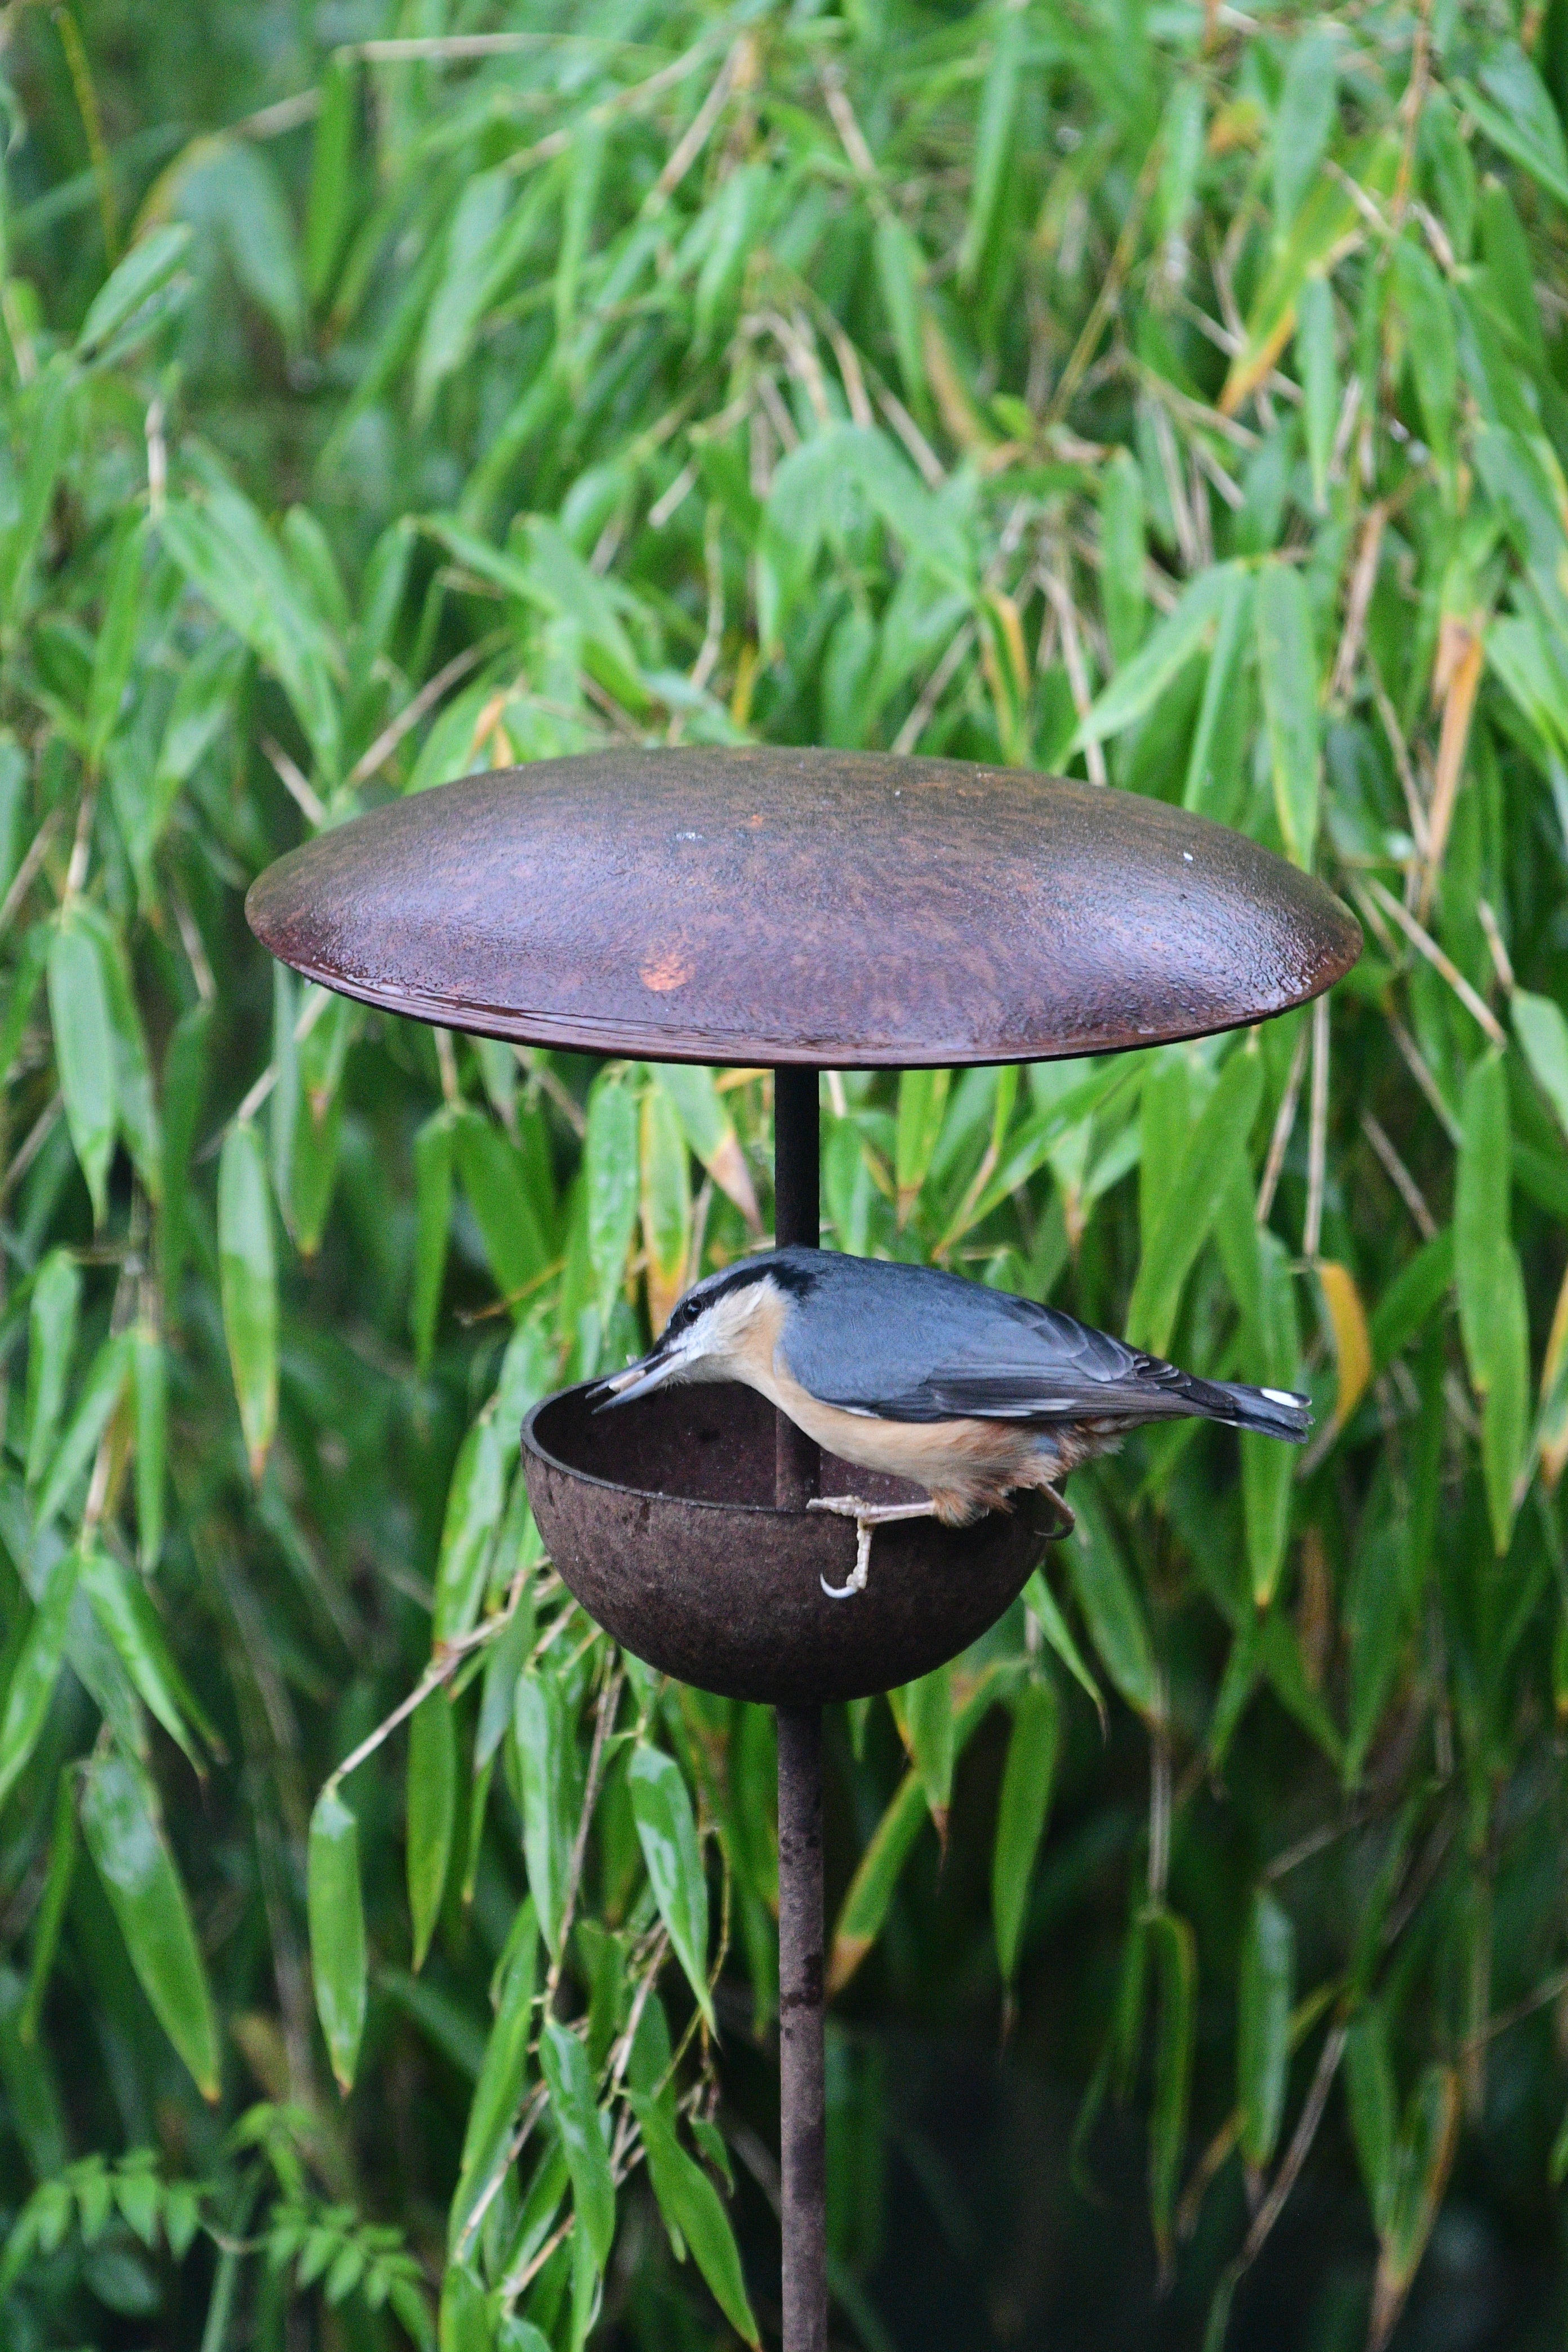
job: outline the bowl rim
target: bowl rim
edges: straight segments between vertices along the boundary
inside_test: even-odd
[[[520,1433],[520,1448],[548,1468],[575,1481],[614,1494],[638,1497],[652,1503],[673,1505],[680,1509],[710,1511],[728,1517],[742,1514],[820,1525],[827,1518],[843,1517],[804,1508],[687,1496],[605,1477],[577,1466],[551,1452],[540,1442],[534,1424],[546,1408],[584,1394],[601,1384],[599,1376],[574,1384],[539,1398],[524,1415]],[[1035,1490],[1020,1490],[1009,1508],[989,1510],[969,1525],[977,1528],[994,1519],[1016,1517],[1020,1505],[1043,1503],[1050,1509],[1049,1499]],[[1047,1541],[1060,1540],[1072,1532],[1071,1513],[1065,1521],[1051,1508],[1052,1526],[1046,1533]],[[742,1389],[744,1382],[690,1383]],[[948,1528],[950,1534],[968,1532],[963,1528]],[[899,1485],[914,1486],[917,1482],[900,1480]]]
[[[728,1516],[740,1513],[773,1517],[816,1521],[822,1515],[774,1505],[715,1500],[710,1497],[690,1496],[608,1478],[579,1467],[549,1451],[539,1440],[534,1427],[539,1415],[548,1407],[582,1394],[602,1384],[600,1376],[552,1392],[537,1401],[523,1417],[520,1441],[521,1447],[549,1467],[576,1481],[618,1494],[638,1496],[654,1503],[671,1504],[684,1510],[709,1510]],[[742,1387],[742,1382],[690,1384]]]

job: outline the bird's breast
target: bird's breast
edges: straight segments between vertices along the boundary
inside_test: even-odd
[[[797,1382],[776,1353],[765,1394],[819,1445],[842,1460],[929,1488],[967,1487],[974,1484],[1009,1486],[1037,1466],[1042,1444],[1050,1444],[1040,1432],[1017,1423],[965,1418],[931,1422],[905,1422],[839,1407],[815,1398]]]

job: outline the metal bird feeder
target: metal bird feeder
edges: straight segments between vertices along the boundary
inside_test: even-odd
[[[1215,1033],[1280,1013],[1327,989],[1360,952],[1358,926],[1323,886],[1237,834],[1160,802],[1008,769],[896,756],[751,749],[609,752],[492,772],[391,804],[317,838],[277,863],[251,888],[246,912],[265,946],[310,980],[378,1007],[474,1034],[583,1052],[774,1068],[776,1242],[819,1244],[818,1072],[988,1064],[1103,1054]],[[843,1584],[855,1557],[854,1526],[805,1508],[820,1486],[889,1500],[914,1491],[831,1462],[748,1389],[668,1390],[595,1419],[578,1388],[543,1402],[522,1437],[531,1501],[557,1570],[591,1616],[650,1664],[707,1689],[777,1706],[779,1745],[781,2181],[784,2352],[823,2352],[826,2345],[821,1705],[899,1685],[963,1650],[1015,1600],[1055,1527],[1039,1497],[960,1531],[919,1519],[878,1529],[875,1573],[852,1605],[826,1599],[819,1580]]]

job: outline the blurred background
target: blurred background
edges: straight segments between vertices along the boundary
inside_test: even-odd
[[[1310,1389],[1318,1424],[1305,1455],[1194,1423],[1140,1438],[1074,1486],[1079,1528],[973,1654],[828,1724],[833,2342],[883,2352],[1134,2347],[1450,2352],[1559,2344],[1567,2317],[1568,1959],[1563,1873],[1568,1592],[1561,1473],[1568,1454],[1568,10],[1562,0],[1362,0],[1322,9],[1132,0],[697,5],[531,0],[8,0],[0,289],[0,2336],[14,2348],[674,2352],[777,2336],[773,1748],[768,1715],[662,1685],[587,1625],[542,1558],[515,1460],[531,1402],[639,1349],[688,1282],[770,1234],[771,1079],[519,1053],[372,1015],[271,970],[240,915],[256,872],[323,824],[470,772],[615,744],[863,744],[1053,770],[1184,804],[1318,870],[1358,913],[1366,953],[1330,1002],[1248,1034],[1092,1065],[824,1081],[825,1238],[1030,1293],[1212,1374]]]

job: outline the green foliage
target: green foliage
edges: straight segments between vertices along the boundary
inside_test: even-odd
[[[624,742],[830,741],[1068,769],[1237,824],[1353,899],[1368,951],[1325,1015],[1104,1065],[830,1079],[823,1106],[826,1237],[1046,1297],[1213,1375],[1310,1388],[1318,1423],[1306,1454],[1190,1425],[1139,1437],[1074,1486],[1079,1528],[975,1654],[833,1723],[831,1985],[846,2013],[1050,2017],[1090,2171],[1110,2097],[1146,2112],[1151,2242],[1214,2344],[1303,2166],[1358,2165],[1373,2243],[1356,2291],[1373,2347],[1401,2323],[1457,2159],[1528,2229],[1563,2170],[1558,1868],[1567,1456],[1568,376],[1564,12],[1373,5],[1288,16],[1118,5],[740,9],[339,8],[258,40],[248,11],[174,1],[123,37],[112,8],[12,11],[0,264],[0,2335],[26,2348],[99,2340],[114,2312],[172,2346],[284,2345],[313,2308],[343,2342],[471,2352],[753,2339],[774,2298],[766,2222],[729,2194],[724,2127],[750,2120],[734,2047],[776,2004],[771,1725],[759,1712],[665,1688],[585,1623],[543,1559],[516,1465],[521,1416],[544,1391],[626,1359],[689,1281],[769,1228],[770,1081],[495,1047],[397,1023],[268,973],[238,914],[250,878],[304,834],[468,772]],[[832,2181],[842,2315],[871,2345],[882,2078],[864,2070]]]

